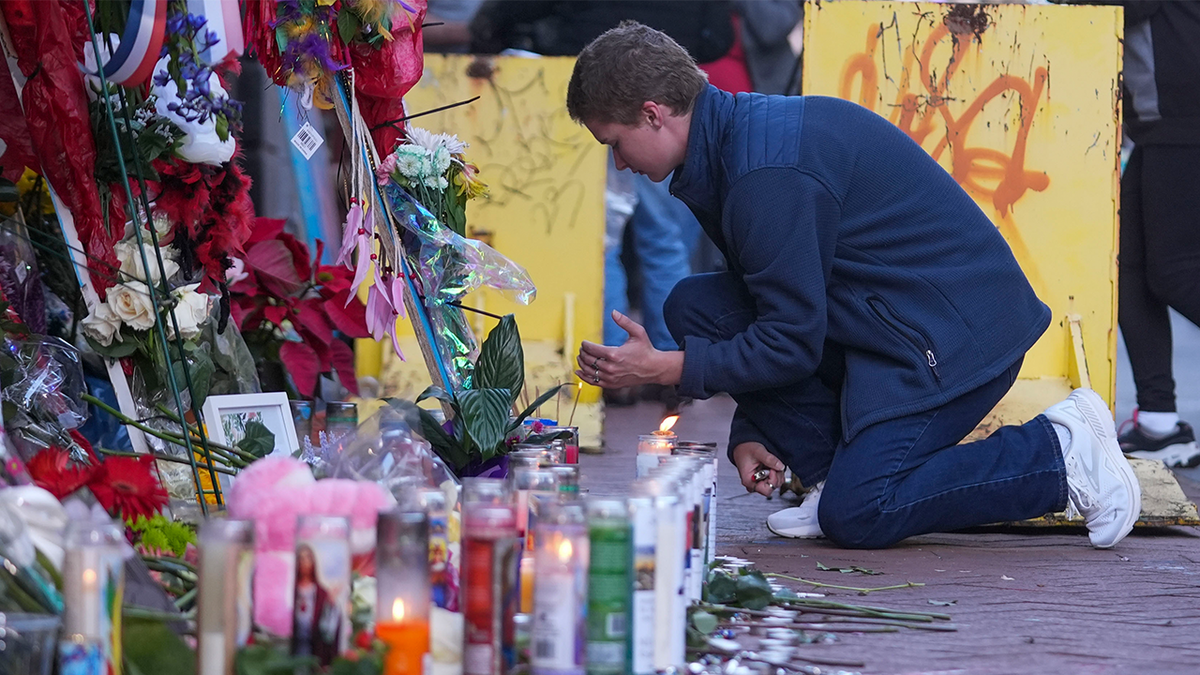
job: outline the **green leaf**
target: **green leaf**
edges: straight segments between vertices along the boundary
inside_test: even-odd
[[[695,629],[706,635],[713,633],[716,629],[719,622],[716,616],[705,611],[699,610],[692,613],[691,620]]]
[[[196,658],[194,652],[161,620],[126,617],[122,620],[122,641],[125,657],[139,672],[157,675],[196,675]]]
[[[267,456],[274,450],[275,442],[275,434],[259,421],[250,421],[245,424],[245,436],[236,444],[237,448],[261,458]]]
[[[235,658],[235,675],[293,675],[298,672],[309,672],[310,668],[318,664],[314,657],[298,657],[290,655],[285,647],[261,643],[257,643],[247,646],[238,651]]]
[[[468,442],[468,448],[472,445],[477,447],[483,461],[487,461],[496,455],[504,441],[506,428],[509,418],[509,391],[505,389],[476,389],[463,391],[460,396],[461,412],[460,419],[464,428],[464,437]]]
[[[433,398],[448,404],[456,416],[461,414],[459,402],[456,397],[441,387],[432,385],[416,398],[416,403]]]
[[[428,411],[420,409],[421,434],[432,446],[435,451],[456,473],[471,462],[470,454],[462,447],[460,442],[445,432],[440,422]]]
[[[527,408],[509,424],[508,430],[511,431],[521,426],[522,422],[544,404],[559,392],[567,384],[560,384],[544,392]]]
[[[116,359],[127,357],[132,355],[138,351],[140,345],[137,340],[127,337],[122,341],[118,341],[114,340],[110,345],[106,347],[89,337],[85,336],[86,341],[95,353],[109,358]]]
[[[347,44],[351,43],[358,35],[360,31],[361,23],[357,15],[350,11],[342,11],[338,13],[337,22],[338,33],[342,41]]]
[[[520,335],[514,316],[508,313],[489,333],[482,346],[475,370],[476,389],[508,389],[510,408],[524,387],[524,358]]]
[[[843,574],[854,573],[858,573],[866,575],[881,575],[884,573],[858,566],[838,567],[828,567],[818,561],[817,566],[817,571],[829,571],[838,572]]]
[[[704,586],[704,599],[708,602],[716,604],[731,604],[737,601],[737,582],[726,571],[718,570],[713,572],[708,583]]]
[[[762,609],[770,605],[774,598],[772,589],[765,576],[758,570],[743,571],[737,579],[737,600],[741,607],[757,610]]]

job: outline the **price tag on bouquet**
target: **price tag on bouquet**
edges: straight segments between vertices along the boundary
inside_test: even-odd
[[[313,155],[316,151],[323,143],[323,139],[317,131],[310,123],[306,121],[291,139],[291,143],[299,150],[306,160],[310,160]]]

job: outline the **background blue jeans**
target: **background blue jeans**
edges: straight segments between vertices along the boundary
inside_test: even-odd
[[[883,548],[914,535],[1035,517],[1064,508],[1068,500],[1062,453],[1050,422],[1042,415],[1021,426],[1004,426],[982,441],[958,444],[994,407],[1017,379],[1020,360],[995,380],[939,408],[869,426],[848,442],[842,438],[840,417],[841,357],[836,345],[826,344],[824,360],[817,373],[790,386],[732,396],[738,404],[731,427],[730,450],[743,442],[760,442],[808,486],[825,479],[817,518],[826,537],[847,548]],[[715,341],[728,340],[747,328],[756,318],[752,299],[737,276],[726,272],[692,276],[678,284],[665,306],[666,321],[679,345],[691,334]]]
[[[671,196],[668,189],[669,179],[657,184],[644,175],[634,175],[637,204],[627,225],[632,229],[634,252],[642,274],[642,322],[655,349],[673,351],[677,348],[663,320],[663,304],[676,283],[690,274],[690,250],[688,242],[695,239],[700,230],[699,224],[689,209],[680,201]],[[621,346],[628,336],[611,318],[612,309],[627,315],[629,308],[626,270],[621,263],[623,224],[610,222],[606,236],[603,338],[607,346]]]

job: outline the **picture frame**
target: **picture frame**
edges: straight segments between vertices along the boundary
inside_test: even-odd
[[[282,391],[244,394],[216,395],[207,397],[203,407],[203,411],[208,437],[221,444],[233,446],[241,440],[245,422],[254,420],[261,423],[275,435],[274,449],[270,456],[290,456],[300,447],[290,409],[289,398]]]

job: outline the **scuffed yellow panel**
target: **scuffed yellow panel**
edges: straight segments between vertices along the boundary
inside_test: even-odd
[[[468,230],[528,270],[539,291],[534,304],[521,306],[490,290],[473,294],[465,303],[498,315],[514,312],[526,349],[528,399],[560,382],[574,383],[572,358],[580,340],[600,341],[603,298],[604,177],[606,152],[585,129],[571,121],[565,110],[565,91],[575,59],[497,57],[467,76],[475,57],[426,55],[423,79],[404,99],[410,115],[479,96],[472,104],[414,119],[411,123],[436,132],[454,133],[470,144],[466,156],[480,167],[482,179],[491,186],[491,199],[468,204]],[[431,381],[420,358],[410,326],[403,322],[402,346],[412,359],[402,363],[385,349],[381,379],[385,394],[412,397]],[[480,342],[495,322],[473,313],[467,315]],[[583,430],[584,442],[598,443],[599,422],[593,414]],[[541,411],[547,415],[574,402],[574,386],[559,405],[552,401]],[[598,401],[598,390],[584,386],[580,406]]]
[[[1067,378],[1073,350],[1066,316],[1079,314],[1091,385],[1112,404],[1115,385],[1117,211],[1119,195],[1119,75],[1121,68],[1122,13],[1118,7],[971,5],[896,2],[808,2],[805,15],[803,92],[808,95],[828,95],[853,100],[887,118],[920,144],[968,191],[1005,237],[1041,299],[1053,309],[1055,322],[1025,359],[1022,378]]]

